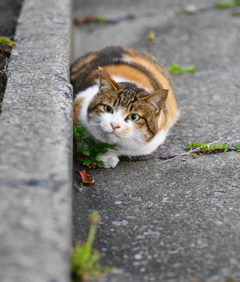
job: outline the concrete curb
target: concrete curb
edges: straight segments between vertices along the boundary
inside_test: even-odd
[[[0,178],[0,220],[1,224],[0,231],[0,282],[6,282],[69,281],[69,251],[71,243],[71,215],[72,139],[72,90],[69,80],[69,63],[71,16],[71,0],[56,1],[52,0],[25,0],[19,20],[16,35],[17,48],[12,52],[8,72],[8,83],[0,117]]]

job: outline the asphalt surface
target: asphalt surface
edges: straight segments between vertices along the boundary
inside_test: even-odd
[[[97,184],[87,188],[79,188],[79,179],[75,174],[73,194],[73,237],[81,241],[86,240],[89,226],[88,216],[93,209],[99,211],[101,219],[98,229],[94,247],[102,253],[101,265],[119,268],[122,272],[117,275],[110,274],[98,281],[115,282],[178,281],[185,282],[194,280],[201,281],[216,281],[223,282],[229,279],[240,280],[240,223],[239,219],[240,205],[240,177],[239,152],[231,152],[197,156],[197,158],[186,156],[165,162],[159,158],[141,159],[134,161],[123,161],[114,169],[100,169],[90,170]],[[225,143],[232,148],[235,143],[240,141],[240,84],[239,80],[240,66],[239,48],[240,32],[240,18],[232,16],[232,10],[210,8],[199,11],[191,15],[184,15],[179,12],[189,6],[189,1],[114,1],[83,1],[77,0],[74,9],[74,17],[83,18],[90,14],[96,16],[110,16],[122,14],[153,11],[155,15],[138,17],[130,20],[124,20],[114,24],[88,24],[74,27],[74,42],[73,59],[87,52],[111,44],[125,45],[143,51],[147,51],[147,34],[151,29],[157,34],[151,48],[151,53],[167,66],[173,63],[177,63],[182,66],[193,64],[201,71],[194,73],[173,75],[176,96],[181,114],[178,122],[171,131],[166,141],[154,154],[175,154],[184,150],[188,143],[194,141],[211,142],[221,139],[220,143]],[[195,7],[200,8],[212,5],[215,1],[196,1],[190,1]]]

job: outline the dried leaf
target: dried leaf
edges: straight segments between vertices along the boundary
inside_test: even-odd
[[[95,183],[94,179],[93,179],[91,174],[86,172],[85,170],[81,170],[83,171],[79,171],[77,172],[81,175],[82,181],[82,183],[90,184],[94,184]]]

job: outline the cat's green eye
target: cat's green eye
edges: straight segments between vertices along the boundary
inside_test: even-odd
[[[113,108],[112,107],[108,105],[104,105],[104,111],[108,113],[112,113],[111,114],[113,113]]]
[[[130,114],[128,117],[129,120],[133,122],[135,122],[139,120],[140,118],[140,116],[136,114],[132,113],[134,114]]]

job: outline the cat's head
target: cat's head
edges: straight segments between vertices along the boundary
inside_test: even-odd
[[[134,83],[124,82],[118,83],[112,79],[104,69],[99,67],[99,88],[98,92],[90,102],[88,109],[88,126],[90,129],[92,135],[98,140],[106,143],[115,144],[121,147],[127,146],[134,147],[148,142],[158,133],[159,129],[161,111],[167,99],[168,90],[160,90],[151,94],[147,93],[145,90],[138,87]]]

